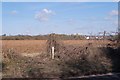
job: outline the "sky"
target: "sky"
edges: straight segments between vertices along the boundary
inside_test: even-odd
[[[119,2],[120,0],[0,0],[3,2]]]
[[[0,34],[2,34],[2,3],[0,1]]]
[[[83,34],[93,34],[97,35],[100,32],[106,31],[109,32],[114,32],[117,30],[118,26],[118,3],[116,2],[2,2],[2,34],[14,35],[21,34],[37,35],[42,34],[56,33],[61,34],[72,34],[76,33]]]

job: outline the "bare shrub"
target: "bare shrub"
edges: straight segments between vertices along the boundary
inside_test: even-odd
[[[62,71],[61,76],[62,77],[78,76],[83,75],[99,74],[104,73],[110,72],[112,71],[112,67],[111,60],[108,58],[107,57],[105,53],[105,51],[101,50],[103,49],[97,48],[91,45],[90,46],[86,45],[88,46],[80,47],[70,47],[70,46],[65,49],[68,51],[64,51],[66,52],[60,54],[61,59],[60,57],[60,59],[63,61],[63,65],[65,66],[62,66],[61,71]],[[67,50],[68,49],[70,50]]]
[[[35,61],[30,57],[24,57],[17,53],[13,50],[12,49],[8,49],[6,53],[3,54],[3,64],[2,62],[3,72],[4,76],[2,77],[9,78],[13,77],[13,78],[17,77],[21,78],[19,77],[24,78],[24,77],[27,78],[25,77],[34,78],[42,77],[42,73],[40,71],[41,69],[37,67],[36,66]]]
[[[51,48],[54,47],[55,48],[55,52],[59,52],[60,48],[60,45],[61,43],[58,39],[57,35],[53,33],[54,34],[50,34],[47,41],[47,52],[50,53],[51,53]]]

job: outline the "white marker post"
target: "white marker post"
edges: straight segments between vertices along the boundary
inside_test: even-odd
[[[52,47],[52,59],[54,59],[54,47]]]

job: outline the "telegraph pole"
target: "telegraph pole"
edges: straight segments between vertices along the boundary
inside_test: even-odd
[[[103,36],[104,40],[105,39],[106,33],[106,31],[104,31]]]

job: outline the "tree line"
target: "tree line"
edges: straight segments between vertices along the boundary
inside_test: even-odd
[[[9,36],[5,35],[7,34],[2,34],[4,35],[0,36],[0,39],[3,40],[46,40],[50,37],[48,36],[52,34],[42,35],[34,35],[36,36],[28,35],[19,35],[11,36],[13,35]],[[56,39],[65,40],[80,40],[85,39],[85,36],[76,34],[77,35],[70,34],[72,35],[63,34],[59,34],[51,33],[55,35]]]

